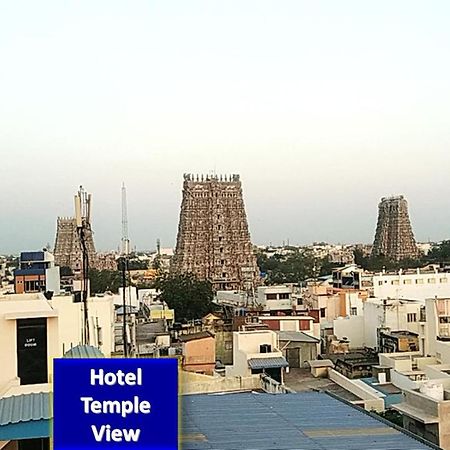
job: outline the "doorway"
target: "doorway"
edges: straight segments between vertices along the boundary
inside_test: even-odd
[[[17,319],[17,371],[22,385],[48,383],[48,368],[47,345],[47,318],[34,318],[30,319]]]

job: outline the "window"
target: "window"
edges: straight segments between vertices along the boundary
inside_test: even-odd
[[[279,299],[289,299],[290,296],[289,293],[280,293],[279,295]]]
[[[436,283],[436,279],[434,278],[430,278],[426,281],[430,284],[434,284]]]
[[[416,279],[415,282],[417,284],[423,284],[423,279]]]
[[[326,308],[320,308],[320,317],[323,318],[326,316]]]
[[[403,282],[403,284],[412,284],[412,280],[410,279],[404,279]]]
[[[378,285],[381,286],[383,283],[383,281],[378,281]]]
[[[269,293],[270,294],[266,294],[266,299],[269,300],[276,300],[277,298],[277,294]]]
[[[350,315],[355,316],[357,315],[357,307],[351,307],[350,311]]]
[[[413,322],[417,322],[417,320],[416,313],[408,313],[407,316],[407,322],[409,323]]]
[[[447,283],[447,278],[440,278],[439,282],[442,283]]]
[[[391,283],[391,285],[399,285],[399,280],[392,280]]]

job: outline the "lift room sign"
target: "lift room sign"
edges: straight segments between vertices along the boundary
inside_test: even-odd
[[[178,372],[176,359],[54,359],[54,450],[76,449],[81,450],[131,448],[138,449],[178,450]]]

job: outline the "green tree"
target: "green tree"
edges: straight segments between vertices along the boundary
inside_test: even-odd
[[[175,316],[177,321],[184,320],[189,320],[201,318],[215,309],[215,305],[212,302],[214,295],[211,283],[208,281],[198,280],[193,274],[182,274],[178,275],[164,275],[157,279],[155,285],[161,291],[160,300],[165,301],[169,307],[175,310]]]
[[[450,240],[445,240],[439,244],[434,246],[427,255],[427,259],[431,262],[442,263],[450,262]]]
[[[109,291],[114,293],[118,293],[119,289],[122,285],[122,275],[120,271],[102,270],[90,269],[89,272],[90,288],[91,294],[103,293]]]
[[[266,284],[296,283],[300,283],[307,279],[323,274],[331,273],[328,259],[321,259],[315,258],[311,251],[307,249],[301,249],[292,247],[288,253],[284,255],[276,254],[269,257],[263,253],[257,254],[257,262],[261,272],[266,273]]]

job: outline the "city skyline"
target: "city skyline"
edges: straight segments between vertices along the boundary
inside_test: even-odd
[[[316,234],[317,238],[306,241],[298,240],[289,236],[277,236],[273,239],[258,241],[253,240],[251,227],[250,232],[253,245],[272,245],[276,246],[285,245],[303,246],[323,242],[336,245],[365,244],[371,245],[375,236],[377,221],[377,213],[375,211],[373,225],[373,234],[366,240],[351,240],[343,241],[321,238],[319,234]],[[101,243],[106,241],[105,236],[101,236],[96,230],[95,209],[93,215],[93,233],[97,249],[100,252],[116,251],[120,248],[121,242],[121,209],[120,198],[117,202],[115,208],[119,222],[112,225],[116,228],[117,238],[109,247],[108,244],[102,246]],[[159,239],[163,248],[175,248],[178,225],[179,211],[182,195],[180,194],[180,203],[176,212],[176,220],[173,226],[175,230],[175,234],[172,241],[164,241],[160,236],[156,236],[154,241],[143,244],[132,239],[131,246],[139,251],[147,251],[156,249],[156,241]],[[51,248],[48,250],[52,251],[55,242],[57,223],[58,217],[67,218],[73,217],[73,196],[69,196],[67,204],[64,209],[68,214],[59,214],[55,219],[54,233],[50,239],[44,239],[34,245],[29,246],[25,249],[39,249],[50,244]],[[0,248],[0,254],[18,254],[26,248],[11,249],[5,249]],[[441,239],[417,239],[417,243],[443,241],[445,237]],[[244,203],[246,206],[245,197],[245,184],[244,187]],[[93,193],[94,201],[94,206],[96,202],[95,193]],[[182,193],[182,181],[180,187],[180,193]],[[414,231],[414,224],[412,220],[412,226]],[[100,246],[96,243],[100,241]],[[100,212],[99,217],[103,216]],[[72,206],[72,212],[69,211]]]
[[[132,4],[120,2],[4,2],[0,7],[0,135],[2,206],[0,251],[5,253],[38,248],[48,242],[54,246],[57,217],[73,215],[72,197],[80,184],[93,193],[93,227],[98,250],[115,249],[121,238],[120,192],[122,181],[127,185],[130,239],[137,248],[153,248],[158,237],[164,246],[175,246],[183,173],[238,173],[241,177],[252,242],[305,244],[315,241],[372,243],[375,234],[377,205],[383,196],[402,194],[408,199],[411,221],[417,241],[448,239],[450,185],[447,181],[449,165],[450,65],[444,56],[450,51],[450,31],[447,24],[450,6],[447,2],[381,1],[369,5],[361,2],[305,1],[248,1],[210,2],[165,2],[137,1]]]

